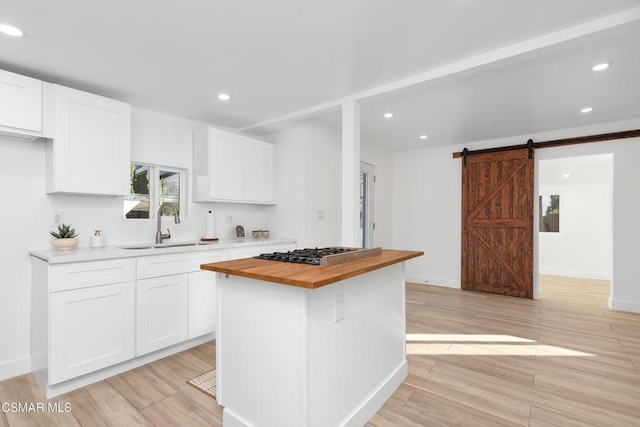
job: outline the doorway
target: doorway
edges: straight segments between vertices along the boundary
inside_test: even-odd
[[[375,166],[361,161],[360,166],[360,246],[364,248],[371,248],[374,244],[374,236],[375,226],[373,210],[375,175]]]
[[[537,253],[538,275],[549,281],[549,277],[564,278],[576,278],[610,282],[612,277],[613,261],[613,153],[539,160],[537,167],[537,181],[535,227],[537,238]],[[553,280],[545,287],[540,287],[542,293],[552,285]],[[538,277],[538,284],[543,280]]]

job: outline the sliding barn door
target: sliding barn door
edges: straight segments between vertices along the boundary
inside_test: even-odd
[[[533,280],[533,189],[534,168],[533,151],[530,160],[527,149],[473,155],[468,156],[462,167],[462,266],[461,282],[462,289],[528,298],[532,298]]]

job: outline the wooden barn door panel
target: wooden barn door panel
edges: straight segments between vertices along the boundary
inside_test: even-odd
[[[534,160],[528,158],[529,153],[527,149],[468,156],[462,170],[462,289],[528,298],[532,298],[533,282],[533,180]]]

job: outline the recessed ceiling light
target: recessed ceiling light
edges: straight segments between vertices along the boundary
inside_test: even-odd
[[[585,107],[580,110],[580,112],[584,114],[589,113],[593,111],[593,108],[591,107]]]
[[[601,63],[593,66],[591,69],[593,71],[601,71],[606,69],[612,64],[609,62],[604,62],[606,63]]]
[[[217,95],[217,97],[219,100],[226,101],[231,99],[231,96],[229,94],[223,93],[221,93]]]
[[[421,140],[425,140],[429,138],[428,137],[427,135],[421,135],[420,138]]]
[[[13,37],[22,37],[25,33],[19,28],[9,24],[0,22],[0,32]]]
[[[394,116],[393,113],[387,112],[389,113],[385,113],[384,116],[386,118],[392,118]]]
[[[563,178],[570,178],[571,176],[570,174],[566,173],[567,174],[563,174]]]

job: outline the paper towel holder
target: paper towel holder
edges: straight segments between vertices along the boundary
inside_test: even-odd
[[[214,242],[220,240],[216,237],[212,237],[215,236],[213,224],[213,218],[213,214],[211,210],[207,210],[209,212],[205,213],[206,222],[207,221],[211,220],[211,230],[207,232],[207,226],[205,226],[205,234],[208,237],[204,237],[199,240],[202,242]],[[210,215],[212,218],[210,218],[206,215]]]

